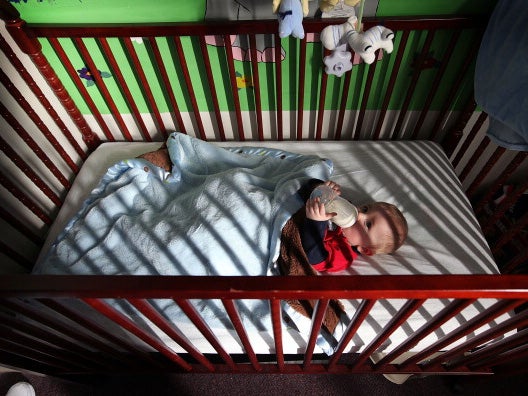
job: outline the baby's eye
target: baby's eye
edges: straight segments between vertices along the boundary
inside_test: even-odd
[[[368,211],[368,206],[364,205],[366,206],[362,206],[360,210],[362,213],[367,213]]]
[[[371,227],[371,222],[370,221],[366,221],[365,225],[367,229],[370,229]]]

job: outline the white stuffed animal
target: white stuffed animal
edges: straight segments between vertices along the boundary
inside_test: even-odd
[[[347,39],[349,34],[353,31],[355,31],[355,27],[357,22],[357,16],[351,16],[345,23],[338,25],[330,25],[326,27],[321,31],[320,35],[320,39],[324,47],[329,50],[334,50],[344,44],[347,44],[348,40]]]
[[[347,38],[349,46],[353,49],[354,52],[361,56],[365,63],[370,64],[374,62],[375,58],[375,51],[381,48],[385,50],[388,54],[393,51],[393,44],[392,39],[394,38],[394,34],[391,30],[381,26],[375,26],[362,33],[359,33],[355,30],[347,33]]]

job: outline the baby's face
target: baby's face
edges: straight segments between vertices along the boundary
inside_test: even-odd
[[[342,229],[344,235],[352,246],[357,246],[359,250],[362,254],[361,247],[375,246],[392,234],[389,217],[384,210],[374,207],[364,206],[359,208],[359,212],[357,221],[353,226]]]

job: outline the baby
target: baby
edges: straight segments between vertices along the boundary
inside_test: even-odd
[[[408,228],[405,218],[397,207],[385,202],[376,202],[358,207],[358,217],[356,223],[350,227],[329,229],[329,220],[337,213],[327,213],[319,198],[305,200],[306,218],[300,232],[302,245],[310,263],[316,270],[322,272],[326,271],[331,272],[341,271],[349,267],[358,254],[367,255],[392,253],[398,249],[406,239]],[[340,194],[341,190],[339,185],[332,181],[323,182]],[[322,182],[314,180],[309,183],[308,189],[312,189]]]

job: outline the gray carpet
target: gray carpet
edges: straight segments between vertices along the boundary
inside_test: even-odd
[[[343,395],[366,396],[388,395],[393,396],[407,395],[418,396],[447,396],[452,395],[499,396],[527,395],[528,390],[528,375],[464,376],[432,376],[420,378],[416,377],[410,379],[402,385],[397,385],[387,380],[382,376],[366,375],[282,375],[276,374],[264,375],[242,374],[238,375],[224,374],[186,374],[155,376],[121,376],[93,377],[80,382],[67,381],[62,379],[17,372],[2,372],[0,376],[0,395],[5,395],[10,386],[19,381],[26,381],[32,384],[36,391],[37,396],[126,396],[143,395],[153,396],[160,395],[197,396],[242,395],[240,396],[264,395],[268,396],[281,395],[339,396]]]

